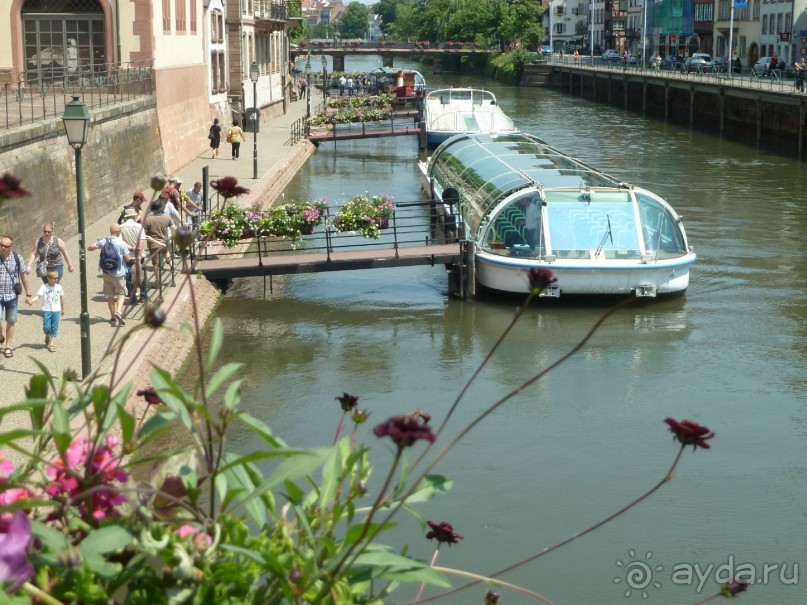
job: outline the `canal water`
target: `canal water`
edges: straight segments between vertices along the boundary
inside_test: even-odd
[[[597,168],[661,194],[681,213],[698,258],[686,296],[627,307],[608,319],[579,354],[489,416],[447,455],[436,470],[455,479],[452,492],[420,507],[427,519],[450,522],[464,538],[457,546],[441,549],[438,564],[484,574],[509,565],[594,524],[642,494],[664,476],[678,449],[663,420],[692,418],[717,432],[710,450],[686,451],[671,481],[629,513],[550,555],[507,574],[504,579],[544,594],[555,603],[582,605],[646,601],[655,605],[694,603],[716,592],[728,574],[755,571],[754,584],[742,604],[804,604],[807,598],[807,477],[807,257],[803,241],[807,228],[807,176],[802,163],[790,157],[553,90],[509,87],[470,75],[432,75],[426,66],[427,86],[470,85],[492,89],[516,124]],[[421,267],[274,278],[271,291],[262,279],[238,280],[217,312],[227,334],[221,358],[244,363],[243,404],[293,446],[329,445],[341,412],[334,396],[351,392],[371,414],[368,428],[392,415],[423,408],[439,423],[460,389],[513,318],[516,302],[489,298],[465,301],[449,299],[444,269]],[[533,304],[464,397],[439,446],[505,393],[574,347],[606,309],[606,304]],[[399,201],[419,198],[414,137],[323,144],[286,191],[286,199],[343,198],[362,192],[393,194]],[[413,518],[402,515],[389,543],[427,561],[435,550]],[[377,486],[392,460],[389,445],[369,436]],[[481,603],[485,589],[476,587],[438,602],[457,604]],[[244,453],[260,445],[246,433],[233,434],[233,447]],[[533,603],[526,596],[501,589],[504,604]],[[397,591],[389,603],[412,599],[415,589]],[[350,70],[376,67],[373,59],[347,65]]]

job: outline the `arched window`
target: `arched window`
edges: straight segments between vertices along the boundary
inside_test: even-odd
[[[26,0],[21,11],[23,31],[23,48],[25,69],[33,76],[53,77],[58,78],[84,72],[102,71],[105,62],[104,15],[98,0]]]

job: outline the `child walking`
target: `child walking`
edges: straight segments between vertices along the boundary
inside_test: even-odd
[[[27,303],[30,305],[35,301],[42,298],[43,322],[43,329],[45,336],[45,344],[49,352],[55,352],[55,342],[58,332],[60,322],[60,318],[64,313],[64,294],[62,286],[57,283],[59,273],[55,270],[48,270],[47,275],[47,283],[42,285],[36,295]]]

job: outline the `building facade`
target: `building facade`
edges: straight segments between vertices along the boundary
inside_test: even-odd
[[[0,22],[0,81],[21,86],[57,85],[62,80],[77,82],[92,80],[97,83],[128,69],[149,69],[152,75],[157,106],[157,120],[163,142],[166,169],[170,171],[195,157],[206,143],[207,128],[214,116],[229,120],[254,104],[248,73],[251,62],[256,60],[260,69],[258,105],[272,111],[283,111],[283,101],[289,69],[287,31],[300,22],[290,17],[289,3],[279,0],[136,0],[130,2],[116,0],[2,0],[8,18]]]

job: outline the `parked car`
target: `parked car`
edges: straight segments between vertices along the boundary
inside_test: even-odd
[[[551,47],[548,45],[541,45],[539,49],[539,53],[544,56],[550,55],[552,51],[551,52]]]
[[[727,73],[729,65],[729,61],[727,57],[717,57],[712,64],[715,71],[721,73]]]
[[[707,53],[693,53],[692,56],[694,58],[701,58],[705,60],[706,66],[706,71],[711,71],[713,67],[712,56]]]
[[[618,61],[622,59],[619,52],[613,49],[608,49],[602,53],[602,59],[606,61]]]
[[[694,72],[701,73],[707,71],[708,69],[706,60],[703,57],[691,56],[684,61],[682,68],[684,72],[689,73]]]
[[[682,56],[676,55],[668,55],[662,60],[661,69],[679,69],[682,67],[684,60]]]
[[[752,69],[755,75],[759,76],[763,76],[768,75],[769,71],[771,67],[771,57],[766,56],[760,57]]]

